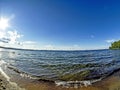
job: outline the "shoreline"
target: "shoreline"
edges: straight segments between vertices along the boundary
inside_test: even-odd
[[[6,74],[0,71],[0,90],[120,90],[120,71],[115,72],[114,74],[102,80],[92,84],[93,85],[79,87],[73,86],[75,87],[68,87],[58,86],[54,83],[42,81],[36,80],[31,79],[26,77],[22,77],[18,74],[11,70],[7,70],[9,71],[5,71],[9,73],[8,77],[9,76],[10,76],[10,80],[3,74]]]
[[[66,85],[66,87],[59,85],[61,86],[57,86],[55,83],[51,82],[44,81],[36,79],[32,79],[28,77],[23,77],[18,73],[17,73],[13,70],[6,67],[7,68],[0,68],[0,90],[120,90],[120,70],[118,69],[114,72],[113,72],[105,78],[92,84],[92,85],[85,86],[81,86],[79,87],[75,85],[74,85],[71,87],[67,87]]]
[[[17,83],[10,81],[10,79],[2,69],[0,67],[0,90],[25,90],[25,89],[18,86]]]
[[[12,74],[10,73],[9,74],[8,76],[11,75],[11,81],[17,83],[18,85],[19,86],[23,88],[25,88],[25,90],[120,90],[120,71],[115,72],[114,74],[100,81],[93,83],[92,85],[79,87],[76,86],[70,87],[57,86],[55,83],[43,81],[41,79],[40,81],[35,79],[31,79],[27,77],[23,77],[13,71],[11,69],[9,72],[10,72],[12,71]],[[21,90],[19,89],[13,89],[16,90]],[[10,90],[9,88],[8,90]]]

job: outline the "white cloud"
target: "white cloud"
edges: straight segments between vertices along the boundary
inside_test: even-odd
[[[9,19],[1,17],[0,18],[0,30],[4,30],[9,27]]]
[[[74,45],[72,46],[74,47],[78,47],[80,46],[76,44]]]
[[[61,46],[63,45],[59,46],[48,44],[49,45],[45,45],[41,48],[38,49],[51,50],[83,50],[83,48],[82,48],[78,45],[77,44],[69,46]]]
[[[23,44],[36,44],[38,42],[32,41],[24,41]]]
[[[111,43],[117,40],[113,39],[110,39],[105,41],[108,43]]]
[[[17,40],[23,36],[20,34],[19,35],[17,31],[0,31],[0,42],[4,42],[2,43],[6,42],[5,43],[13,44],[17,44],[19,41]]]
[[[52,45],[48,44],[49,45],[45,45],[43,48],[47,50],[51,50],[56,48]]]
[[[21,48],[26,49],[36,49],[36,46],[38,45],[30,44],[23,44]]]
[[[8,36],[8,39],[10,39],[9,43],[12,44],[18,43],[20,42],[16,40],[20,38],[23,36],[17,33],[19,32],[15,31],[9,31],[7,32]]]
[[[15,15],[13,14],[8,18],[6,18],[1,16],[0,19],[0,26],[1,24],[0,33],[0,45],[2,45],[2,43],[7,44],[18,44],[19,43],[19,39],[24,35],[19,34],[16,29],[15,31],[9,23],[9,21],[15,17]],[[8,26],[9,26],[9,27],[8,28]],[[3,29],[4,29],[4,30],[3,31]]]
[[[4,38],[6,34],[4,31],[0,31],[0,38]]]
[[[37,42],[33,41],[29,41],[31,40],[27,41],[20,42],[21,48],[26,49],[39,49],[38,46],[39,46]]]

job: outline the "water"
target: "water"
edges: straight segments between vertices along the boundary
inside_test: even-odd
[[[94,80],[98,79],[99,80],[108,76],[116,70],[120,68],[120,50],[95,50],[77,51],[38,51],[20,50],[4,49],[0,49],[0,59],[1,61],[5,61],[8,68],[12,69],[18,73],[21,74],[21,73],[26,75],[27,76],[36,77],[39,79],[46,80],[50,80],[55,81],[59,84],[61,84],[57,82],[62,81],[81,81],[76,83],[80,83],[83,81]]]

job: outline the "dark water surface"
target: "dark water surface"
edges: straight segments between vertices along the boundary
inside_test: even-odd
[[[8,68],[12,69],[18,73],[27,74],[27,75],[32,77],[36,77],[40,79],[56,81],[78,81],[89,80],[100,79],[106,77],[110,74],[116,70],[120,68],[120,50],[95,50],[77,51],[36,51],[20,50],[4,49],[0,49],[0,59],[1,61],[5,61]]]

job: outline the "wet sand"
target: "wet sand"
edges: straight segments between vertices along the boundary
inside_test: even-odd
[[[120,90],[120,73],[118,74],[119,73],[115,74],[103,80],[93,84],[94,85],[92,85],[85,87],[86,86],[77,88],[74,87],[70,87],[68,88],[60,86],[56,86],[56,85],[52,83],[42,82],[30,82],[23,85],[25,86],[22,86],[28,90]]]
[[[51,82],[47,82],[41,81],[30,79],[27,77],[22,78],[24,77],[22,77],[18,74],[13,71],[10,70],[6,72],[9,72],[9,76],[11,77],[11,81],[16,82],[18,85],[19,86],[22,88],[25,88],[27,90],[120,90],[120,71],[119,71],[108,77],[104,79],[89,86],[85,87],[85,86],[77,88],[75,86],[73,87],[68,87],[70,88],[61,86],[56,86],[56,84]]]
[[[20,88],[15,82],[10,81],[8,77],[6,75],[2,70],[0,67],[0,90],[26,90],[24,88]]]

